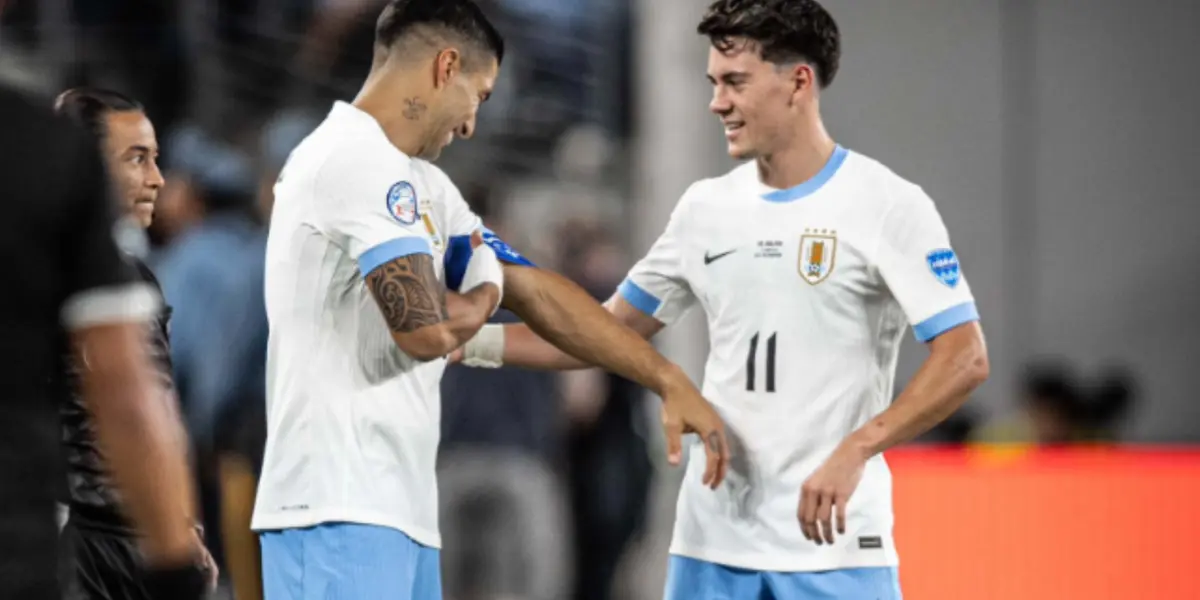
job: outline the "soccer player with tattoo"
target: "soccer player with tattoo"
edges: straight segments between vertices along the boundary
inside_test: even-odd
[[[449,354],[476,333],[501,303],[565,351],[637,381],[661,395],[673,462],[680,462],[681,435],[691,430],[711,440],[705,479],[715,487],[723,478],[728,457],[722,421],[678,367],[662,358],[645,340],[613,318],[581,288],[550,272],[535,267],[484,228],[448,177],[430,162],[456,137],[471,137],[479,105],[490,95],[503,53],[503,40],[472,0],[391,0],[377,22],[373,64],[363,88],[352,103],[337,102],[322,124],[293,151],[277,182],[266,255],[266,303],[270,329],[267,366],[268,439],[252,527],[260,533],[267,600],[316,597],[422,600],[441,598],[435,462],[440,428],[439,382]]]
[[[684,193],[661,236],[606,305],[624,323],[649,338],[697,304],[706,314],[711,345],[702,388],[727,422],[735,457],[726,481],[715,494],[705,490],[698,466],[688,469],[679,498],[666,593],[667,600],[842,598],[892,600],[900,597],[892,529],[891,476],[882,452],[923,432],[953,413],[988,375],[987,354],[973,299],[937,208],[925,192],[876,161],[838,145],[825,130],[819,111],[820,94],[836,76],[840,53],[839,29],[830,14],[814,0],[718,0],[711,5],[698,28],[711,42],[707,73],[713,92],[710,108],[723,124],[729,155],[746,162],[723,176],[696,182]],[[466,363],[564,369],[586,367],[585,362],[554,349],[523,325],[489,326],[463,348]],[[909,325],[930,351],[922,367],[893,402],[894,371],[901,338]]]
[[[95,434],[95,425],[82,394],[80,376],[88,367],[87,362],[68,359],[67,379],[73,392],[60,409],[67,462],[69,517],[62,535],[64,593],[67,600],[151,600],[145,581],[146,574],[138,546],[138,534],[126,513]],[[102,89],[76,88],[61,93],[54,104],[55,111],[91,134],[100,146],[119,207],[128,222],[144,229],[151,224],[155,202],[164,180],[157,166],[158,146],[154,129],[140,103],[119,93]],[[153,322],[146,326],[146,338],[155,366],[157,400],[177,413],[177,402],[170,358],[169,325],[170,307],[161,304]],[[216,585],[218,572],[196,526],[194,530],[197,555],[196,569],[208,580],[210,588]],[[137,248],[126,248],[126,260],[134,266],[141,280],[162,296],[158,280],[144,262],[132,252]],[[180,520],[188,518],[181,508]]]

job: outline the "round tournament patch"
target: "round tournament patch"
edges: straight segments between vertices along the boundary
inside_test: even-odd
[[[419,218],[418,201],[414,187],[409,182],[401,181],[394,184],[389,190],[387,197],[387,208],[392,217],[401,223],[407,225],[415,224]]]

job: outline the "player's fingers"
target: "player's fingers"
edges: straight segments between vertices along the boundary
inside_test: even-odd
[[[723,477],[723,442],[719,432],[715,430],[710,430],[704,437],[704,441],[706,457],[706,468],[703,481],[705,485],[713,489],[717,487]]]
[[[723,427],[718,427],[708,435],[711,438],[715,436],[720,452],[718,470],[715,479],[712,484],[714,489],[720,485],[727,475],[732,457],[732,452],[728,441],[728,437]]]
[[[480,230],[475,230],[470,237],[470,244],[472,249],[476,248],[483,244],[482,234]]]
[[[833,528],[832,524],[833,502],[833,494],[821,492],[818,498],[817,520],[819,527],[819,535],[817,539],[818,545],[823,541],[828,544],[833,544]]]
[[[837,531],[839,535],[844,535],[846,531],[846,505],[848,501],[848,498],[839,495],[835,500],[836,505],[837,523]]]
[[[666,438],[669,463],[674,466],[679,465],[682,459],[682,426],[677,422],[669,419],[664,422],[663,430]]]
[[[805,538],[810,541],[815,539],[813,526],[815,523],[815,493],[806,485],[802,489],[800,505],[798,511],[798,516],[802,532]]]

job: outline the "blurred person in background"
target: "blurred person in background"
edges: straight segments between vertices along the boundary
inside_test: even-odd
[[[697,464],[688,469],[679,498],[665,597],[674,600],[710,597],[796,599],[818,597],[897,599],[901,597],[893,529],[891,474],[882,453],[919,435],[952,414],[989,375],[987,352],[973,297],[936,206],[924,191],[874,160],[841,147],[827,133],[820,112],[820,96],[837,74],[841,54],[840,35],[835,19],[815,0],[718,0],[712,3],[696,30],[710,41],[708,75],[713,91],[709,107],[723,124],[729,156],[746,162],[725,175],[696,182],[684,193],[663,233],[606,305],[623,322],[649,339],[697,304],[705,311],[711,343],[703,385],[730,424],[735,451],[728,481],[711,494]],[[482,357],[487,363],[574,370],[589,365],[581,357],[555,351],[526,326],[487,326],[464,347],[464,355]],[[923,365],[893,402],[894,372],[902,336],[909,327],[929,351]]]
[[[1075,440],[1084,410],[1081,389],[1074,372],[1061,362],[1035,362],[1027,366],[1020,382],[1020,396],[1017,414],[994,421],[980,428],[972,439],[982,443],[1029,443],[1041,445],[1053,445],[1069,443]]]
[[[68,471],[69,517],[62,534],[64,587],[68,598],[150,600],[134,527],[129,522],[95,434],[95,427],[78,382],[88,364],[70,360],[66,376],[73,391],[61,412]],[[159,150],[155,132],[141,105],[130,98],[109,90],[77,88],[63,92],[55,101],[55,111],[95,136],[104,156],[116,198],[126,217],[142,228],[149,227],[163,179],[157,164]],[[172,378],[169,335],[170,305],[163,305],[147,333],[160,391],[160,400],[175,409],[177,402]],[[139,234],[125,241],[127,259],[136,267],[141,279],[162,296],[157,278],[139,256],[147,250],[136,246],[145,237]],[[204,560],[198,566],[215,588],[217,569],[205,547],[198,523],[195,540]]]
[[[220,493],[220,518],[226,569],[236,598],[240,600],[257,600],[263,597],[260,550],[257,538],[250,528],[258,478],[261,471],[266,434],[265,377],[267,330],[265,310],[257,310],[248,316],[252,324],[246,328],[223,333],[224,337],[235,341],[235,346],[244,347],[248,357],[240,366],[233,364],[237,371],[228,375],[236,383],[231,389],[232,395],[221,402],[216,417],[215,452],[217,456]],[[273,187],[290,152],[320,122],[303,110],[285,109],[274,116],[264,126],[258,148],[258,180],[255,209],[259,222],[268,222],[274,202]],[[246,235],[241,246],[245,254],[240,259],[243,278],[235,290],[230,290],[236,302],[248,307],[263,307],[263,264],[266,228],[259,227]]]
[[[1052,446],[1079,443],[1114,442],[1118,440],[1120,427],[1133,404],[1136,383],[1127,370],[1117,367],[1104,368],[1094,382],[1082,381],[1072,368],[1060,361],[1036,361],[1027,366],[1020,385],[1021,394],[1017,413],[991,423],[979,432],[974,440],[983,443],[1018,443]]]
[[[1128,368],[1120,365],[1112,365],[1102,368],[1096,379],[1087,389],[1087,409],[1085,417],[1085,430],[1082,437],[1088,442],[1111,443],[1121,441],[1122,431],[1131,413],[1137,405],[1138,383],[1136,378]]]
[[[608,600],[612,597],[620,563],[645,523],[653,475],[646,436],[652,423],[646,410],[644,389],[625,378],[596,369],[562,372],[563,401],[569,420],[567,451],[567,468],[571,507],[575,573],[572,597],[576,600]],[[600,301],[616,287],[624,273],[624,256],[610,230],[598,222],[576,221],[565,224],[558,232],[561,271]]]
[[[54,517],[54,504],[65,479],[59,411],[70,390],[64,377],[68,348],[74,351],[70,360],[88,366],[80,374],[80,386],[102,448],[129,515],[143,535],[138,539],[147,577],[145,584],[155,598],[199,599],[207,583],[196,565],[202,557],[192,525],[192,488],[187,465],[186,440],[176,414],[164,400],[144,338],[160,308],[160,299],[126,260],[113,237],[137,234],[137,225],[116,217],[105,165],[94,139],[57,117],[50,108],[5,87],[0,87],[0,127],[6,143],[0,144],[0,197],[6,201],[0,252],[16,284],[0,297],[0,329],[6,333],[0,364],[0,598],[39,600],[60,599],[59,570],[60,535]]]
[[[225,521],[221,458],[245,457],[252,466],[257,460],[253,444],[254,409],[262,405],[267,327],[262,293],[265,235],[256,195],[257,183],[253,160],[248,154],[195,128],[188,127],[177,130],[169,139],[166,155],[170,156],[166,187],[159,203],[160,230],[166,243],[153,259],[166,298],[174,307],[172,327],[174,371],[186,422],[196,447],[202,511],[212,549],[224,571],[229,572]],[[244,531],[232,527],[235,536],[245,537]],[[240,561],[234,572],[241,574],[245,569]],[[247,463],[227,462],[232,469]]]
[[[560,600],[567,595],[571,572],[571,550],[565,486],[562,480],[564,450],[561,411],[555,374],[514,368],[494,370],[476,369],[451,364],[442,379],[442,437],[438,463],[439,515],[443,538],[442,569],[446,600]],[[480,217],[490,222],[497,236],[510,240],[508,229],[492,215],[489,188],[476,186],[468,201]],[[488,321],[494,323],[518,322],[517,316],[502,308]]]

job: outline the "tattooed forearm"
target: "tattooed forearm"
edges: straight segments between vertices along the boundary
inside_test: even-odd
[[[424,254],[415,254],[395,259],[378,267],[366,276],[366,282],[382,311],[389,328],[396,333],[408,333],[429,325],[435,325],[448,319],[445,296],[445,289],[436,276],[431,256]]]

